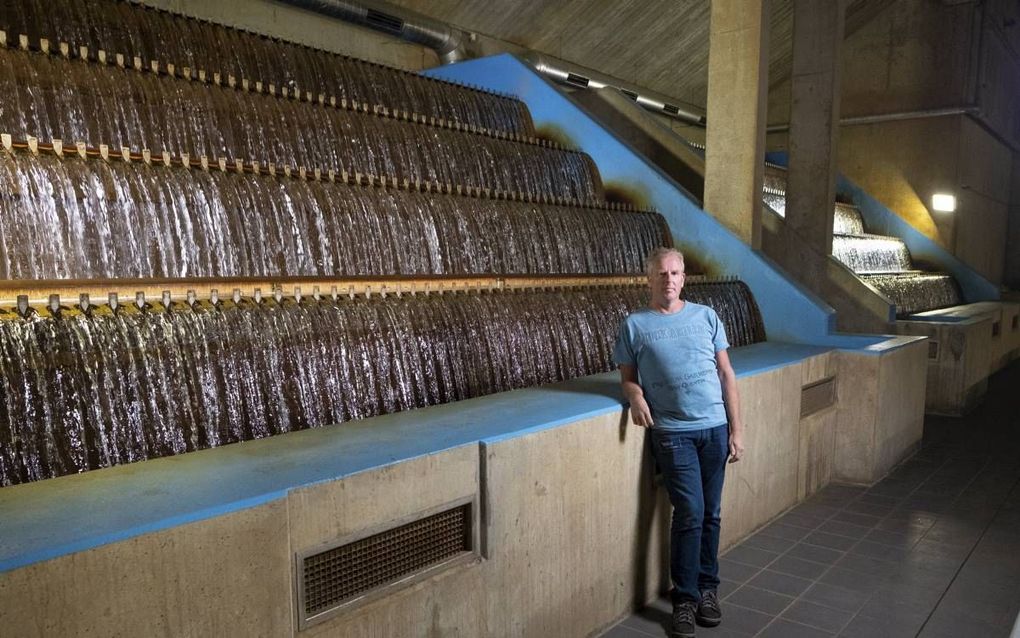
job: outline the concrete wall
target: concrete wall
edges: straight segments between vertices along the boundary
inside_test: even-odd
[[[958,115],[842,127],[839,148],[840,171],[887,207],[993,283],[1002,282],[1007,248],[1006,242],[1011,184],[1012,152],[969,116]],[[952,213],[930,211],[931,196],[936,192],[950,192],[957,196],[957,210]]]
[[[594,635],[664,589],[668,503],[655,478],[644,430],[629,424],[627,411],[613,411],[546,429],[481,441],[292,490],[285,497],[251,508],[115,542],[0,574],[0,626],[18,636],[271,635],[434,638],[438,636],[563,637]],[[914,414],[907,414],[917,389],[896,386],[901,359],[910,359],[919,343],[886,355],[862,355],[871,367],[846,367],[844,355],[828,350],[792,363],[741,377],[738,382],[747,426],[746,459],[727,468],[722,547],[727,548],[828,483],[841,467],[839,430],[858,427],[878,445],[870,475],[874,481],[889,468],[885,455],[898,459],[915,445]],[[297,632],[293,579],[294,556],[332,541],[386,527],[396,520],[464,498],[475,498],[481,507],[479,556]],[[840,403],[802,419],[800,399],[803,385],[836,376]],[[871,404],[882,413],[883,425],[842,418],[843,413],[865,414],[863,399],[856,394],[862,374],[879,377],[879,394],[900,395],[895,407],[879,397]]]
[[[414,71],[439,65],[438,56],[431,49],[407,43],[372,30],[354,26],[285,4],[268,0],[219,0],[212,2],[205,0],[139,0],[143,4],[259,33],[366,60]]]

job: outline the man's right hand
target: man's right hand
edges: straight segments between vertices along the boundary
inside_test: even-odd
[[[653,427],[653,423],[648,404],[642,397],[635,397],[631,402],[631,414],[633,423],[638,426],[645,427]]]

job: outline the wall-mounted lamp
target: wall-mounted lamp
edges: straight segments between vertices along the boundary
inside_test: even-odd
[[[931,207],[933,211],[944,212],[954,212],[956,208],[956,199],[955,195],[944,193],[935,193],[932,197]]]

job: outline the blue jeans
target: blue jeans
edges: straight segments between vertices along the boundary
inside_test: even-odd
[[[718,553],[721,513],[721,497],[728,454],[728,425],[700,430],[673,432],[651,429],[653,450],[673,508],[670,545],[670,574],[674,585],[673,602],[699,601],[701,591],[717,588],[719,584],[718,569]]]

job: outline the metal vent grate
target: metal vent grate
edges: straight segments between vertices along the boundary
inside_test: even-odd
[[[573,73],[568,73],[567,80],[569,84],[583,88],[588,87],[590,81],[589,78]]]
[[[1017,332],[1020,327],[1020,316],[1014,316],[1012,319],[1012,331]]]
[[[992,337],[999,337],[1001,333],[1001,321],[995,321],[992,325]]]
[[[835,377],[831,377],[802,387],[801,406],[801,418],[811,415],[835,404]]]
[[[939,341],[929,339],[928,346],[928,359],[933,360],[937,360],[939,357]]]
[[[301,559],[303,615],[307,620],[372,591],[453,558],[472,551],[471,505],[467,503],[376,534],[308,556]]]
[[[365,20],[368,25],[387,32],[398,35],[402,33],[404,22],[401,18],[372,9],[368,9]]]

